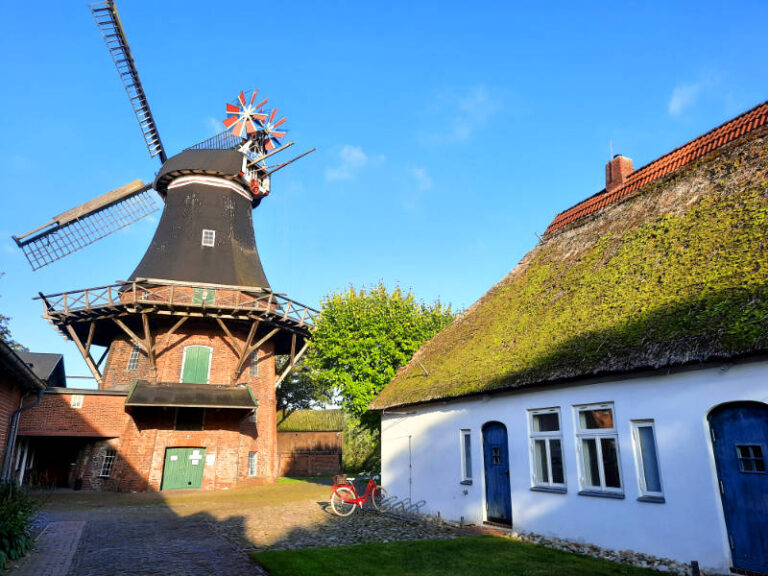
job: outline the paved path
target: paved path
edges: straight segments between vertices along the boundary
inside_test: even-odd
[[[38,539],[34,550],[10,572],[7,576],[264,576],[265,572],[248,558],[248,551],[291,549],[356,544],[366,542],[455,537],[461,533],[445,525],[409,522],[372,512],[357,512],[349,518],[339,518],[331,514],[326,504],[330,487],[296,483],[217,493],[192,493],[165,496],[80,493],[57,494],[49,498],[38,519],[47,526]]]
[[[21,560],[13,572],[13,576],[66,576],[70,569],[85,525],[84,521],[61,521],[49,523],[37,539],[34,552]]]

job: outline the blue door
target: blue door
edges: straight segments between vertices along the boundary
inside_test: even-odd
[[[483,427],[483,442],[487,521],[507,524],[511,526],[512,522],[510,481],[509,476],[509,462],[507,438],[507,430],[504,424],[497,422],[488,422]]]
[[[763,573],[768,571],[768,471],[767,467],[768,451],[768,405],[744,402],[725,405],[713,410],[709,417],[717,470],[720,483],[721,495],[732,553],[733,567]]]

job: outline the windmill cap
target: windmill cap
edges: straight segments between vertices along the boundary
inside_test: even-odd
[[[242,170],[244,155],[236,150],[186,150],[166,160],[155,180],[154,185],[155,190],[162,195],[166,195],[168,186],[174,179],[182,176],[199,175],[215,176],[240,183],[240,174]]]

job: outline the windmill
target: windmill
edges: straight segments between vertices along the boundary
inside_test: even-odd
[[[164,200],[164,191],[157,189],[156,185],[136,180],[57,215],[40,226],[12,238],[23,251],[33,270],[37,270],[89,245],[149,215],[159,208],[152,190],[154,188]],[[198,150],[238,150],[243,156],[242,183],[253,192],[254,207],[270,192],[270,175],[313,151],[313,149],[289,161],[269,166],[266,160],[292,146],[293,142],[282,145],[279,140],[287,135],[283,129],[278,130],[287,119],[276,120],[277,109],[264,111],[268,99],[261,99],[254,107],[257,90],[243,93],[225,107],[228,117],[224,122],[226,129],[219,134],[188,149]],[[109,0],[89,6],[106,44],[134,112],[150,156],[165,164],[168,158],[139,75],[114,2]]]
[[[256,91],[242,91],[227,106],[222,132],[169,157],[165,151],[113,1],[107,0],[90,6],[129,97],[150,155],[162,161],[160,169],[151,185],[138,180],[63,213],[38,228],[14,238],[34,269],[48,265],[142,218],[157,209],[153,189],[165,204],[150,246],[128,280],[111,285],[40,296],[44,317],[76,345],[103,394],[125,395],[126,430],[119,440],[115,490],[134,490],[232,486],[254,474],[274,479],[278,469],[275,390],[306,351],[316,311],[271,290],[257,251],[252,212],[271,191],[271,175],[314,150],[287,161],[271,164],[273,157],[294,144],[282,142],[285,122]],[[289,356],[279,375],[275,368],[275,355]],[[98,360],[92,354],[99,345],[106,349]],[[99,394],[89,395],[88,402],[101,402]],[[190,456],[179,456],[181,450],[193,450]]]

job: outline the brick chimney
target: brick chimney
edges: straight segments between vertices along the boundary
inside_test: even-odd
[[[616,154],[609,163],[606,164],[606,191],[610,192],[620,187],[626,181],[628,177],[633,171],[633,165],[631,159],[623,156],[620,154]]]

